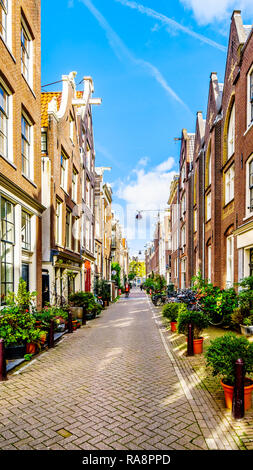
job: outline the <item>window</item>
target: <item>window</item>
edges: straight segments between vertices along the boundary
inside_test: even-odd
[[[1,269],[0,273],[1,283],[1,304],[3,304],[5,297],[9,291],[12,292],[14,291],[14,250],[15,236],[14,213],[14,205],[3,197],[1,199],[1,242],[0,253]]]
[[[235,147],[235,105],[233,105],[230,115],[228,127],[228,137],[227,152],[227,156],[228,160],[234,153]]]
[[[61,202],[57,200],[56,203],[56,243],[60,245],[61,245],[62,241],[62,204]]]
[[[251,156],[246,166],[246,216],[248,216],[252,215],[253,211],[253,156]]]
[[[22,249],[31,251],[31,216],[26,212],[22,210],[21,223],[21,235]]]
[[[206,221],[210,220],[211,218],[211,191],[206,197]]]
[[[186,258],[184,258],[183,260],[182,258],[181,265],[181,289],[185,289],[186,285]]]
[[[249,206],[250,208],[250,212],[252,212],[253,210],[253,158],[249,164],[249,186],[250,202]]]
[[[91,184],[88,178],[86,181],[86,204],[89,208],[90,207],[91,199]]]
[[[9,97],[4,88],[0,84],[0,153],[3,157],[8,158],[8,126],[9,112],[8,105]]]
[[[7,42],[7,24],[8,6],[8,0],[0,0],[0,34],[5,42]]]
[[[73,144],[74,138],[74,120],[72,116],[70,114],[69,120],[70,124],[69,131],[70,138]]]
[[[195,209],[194,212],[194,232],[198,231],[197,230],[197,209]]]
[[[61,156],[61,186],[67,193],[67,174],[68,160],[64,153],[62,151]]]
[[[79,220],[76,216],[74,219],[73,228],[74,246],[74,251],[77,252],[79,251]]]
[[[26,26],[25,25],[24,20],[22,20],[21,27],[21,72],[29,84],[30,83],[31,83],[32,68],[31,59],[31,37]]]
[[[208,281],[209,283],[211,282],[211,278],[212,262],[212,248],[210,244],[207,248],[207,266],[208,274],[207,272],[208,277]]]
[[[234,199],[234,166],[233,166],[226,172],[225,177],[225,204],[227,204]]]
[[[185,225],[184,225],[181,230],[181,242],[182,252],[184,252],[186,241],[186,232]]]
[[[77,202],[77,178],[78,174],[76,170],[74,169],[73,168],[72,177],[72,200],[75,202]]]
[[[66,214],[66,248],[67,248],[71,249],[72,241],[72,216],[70,210],[67,209]]]
[[[185,167],[185,163],[184,162],[181,172],[181,186],[183,187],[184,182],[186,175]]]
[[[41,152],[45,154],[47,154],[47,132],[42,132],[41,137]]]
[[[212,179],[212,157],[210,153],[208,163],[208,186],[211,185]]]
[[[253,70],[250,74],[249,79],[249,95],[250,111],[250,122],[252,122],[253,120]]]
[[[91,165],[91,150],[89,145],[87,141],[86,154],[86,165],[89,171],[90,171]]]
[[[228,235],[226,242],[226,279],[227,287],[228,287],[232,286],[233,282],[234,259],[233,253],[234,249],[234,240],[233,235],[229,236]]]
[[[30,125],[23,115],[22,114],[21,121],[21,128],[22,150],[22,170],[23,174],[29,178],[30,178],[31,174],[31,127]]]
[[[183,218],[184,214],[186,211],[186,198],[185,194],[184,194],[181,200],[181,218]]]

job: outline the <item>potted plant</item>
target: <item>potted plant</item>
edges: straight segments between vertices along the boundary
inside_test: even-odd
[[[203,342],[204,338],[201,335],[202,331],[209,326],[208,317],[202,311],[194,310],[188,310],[186,306],[185,306],[180,309],[178,316],[178,332],[183,334],[188,335],[188,325],[191,324],[193,328],[193,342],[194,354],[199,354],[203,352]]]
[[[39,350],[41,349],[41,343],[42,345],[41,337],[42,339],[44,334],[45,336],[47,333],[46,331],[42,331],[37,329],[38,328],[31,328],[27,333],[26,353],[27,354],[34,354]]]
[[[235,363],[240,357],[244,362],[245,374],[249,374],[253,372],[253,343],[250,343],[244,336],[238,337],[235,333],[229,332],[223,336],[213,339],[205,355],[207,361],[207,365],[211,367],[213,376],[221,376],[221,384],[224,391],[226,407],[232,410],[232,403],[235,380]],[[249,409],[251,406],[251,395],[253,388],[253,380],[245,376],[244,394],[245,410]]]
[[[164,306],[162,310],[162,315],[166,318],[170,320],[171,326],[171,330],[172,332],[176,332],[177,330],[177,322],[179,311],[182,307],[183,304],[175,303],[173,303],[175,302],[164,305]]]
[[[29,331],[34,329],[35,321],[32,315],[28,310],[24,311],[20,311],[18,306],[10,306],[5,308],[1,310],[0,321],[0,338],[4,339],[5,345],[6,355],[6,359],[13,359],[22,358],[26,351],[26,343],[29,338]]]
[[[241,333],[245,336],[252,336],[253,334],[253,309],[252,312],[249,317],[247,317],[243,319],[242,324],[240,324]]]

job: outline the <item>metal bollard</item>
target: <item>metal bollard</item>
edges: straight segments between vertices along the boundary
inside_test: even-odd
[[[244,379],[245,377],[244,362],[242,359],[238,359],[235,364],[235,383],[233,395],[232,410],[232,414],[235,419],[240,419],[244,417]]]
[[[83,308],[82,323],[82,325],[86,325],[86,311],[84,306]]]
[[[68,333],[73,333],[72,317],[72,314],[69,310],[68,315]]]
[[[50,324],[49,336],[48,345],[49,348],[53,348],[54,346],[54,321],[55,320],[51,319]]]
[[[5,354],[4,340],[2,339],[0,339],[0,381],[6,381],[7,379],[6,363]]]
[[[187,351],[187,355],[190,356],[194,356],[193,343],[193,328],[192,324],[189,324],[188,327],[188,338]]]

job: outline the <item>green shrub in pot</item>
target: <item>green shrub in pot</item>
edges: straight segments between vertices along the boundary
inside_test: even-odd
[[[230,332],[221,337],[218,337],[211,341],[210,345],[205,355],[208,367],[209,365],[212,369],[212,375],[221,377],[224,384],[231,386],[234,386],[235,382],[235,366],[236,360],[240,358],[243,359],[245,368],[245,374],[249,374],[253,373],[253,343],[251,343],[243,336],[239,337],[234,333]]]
[[[188,310],[185,306],[185,308],[180,310],[178,317],[177,324],[178,332],[187,336],[188,332],[188,325],[192,323],[193,329],[193,333],[194,339],[199,339],[201,336],[202,331],[209,326],[208,318],[206,314],[201,311],[192,310]]]
[[[170,320],[170,322],[177,322],[179,312],[182,310],[184,310],[186,308],[185,304],[172,302],[163,306],[162,311],[162,315],[166,318]]]

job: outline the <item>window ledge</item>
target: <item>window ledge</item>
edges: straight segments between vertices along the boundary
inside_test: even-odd
[[[253,120],[249,125],[247,129],[244,133],[243,135],[245,136],[253,126]]]
[[[22,72],[21,73],[21,74],[23,78],[28,86],[35,99],[36,99],[36,96],[31,86]]]
[[[5,41],[4,40],[1,34],[0,33],[0,38],[5,47],[10,55],[15,64],[16,64],[16,60],[11,51],[9,47]]]
[[[245,221],[252,217],[253,217],[253,212],[249,213],[251,214],[246,215],[243,219],[243,221]]]
[[[69,198],[69,193],[60,185],[60,187]]]
[[[226,203],[225,204],[223,207],[223,209],[227,208],[233,201],[234,203],[234,198],[232,199]]]
[[[0,155],[0,157],[10,165],[16,170],[17,170],[17,168],[15,164],[10,160],[2,155]]]
[[[22,176],[31,184],[36,188],[37,188],[37,186],[35,182],[34,182],[27,176],[23,173],[22,172]]]

